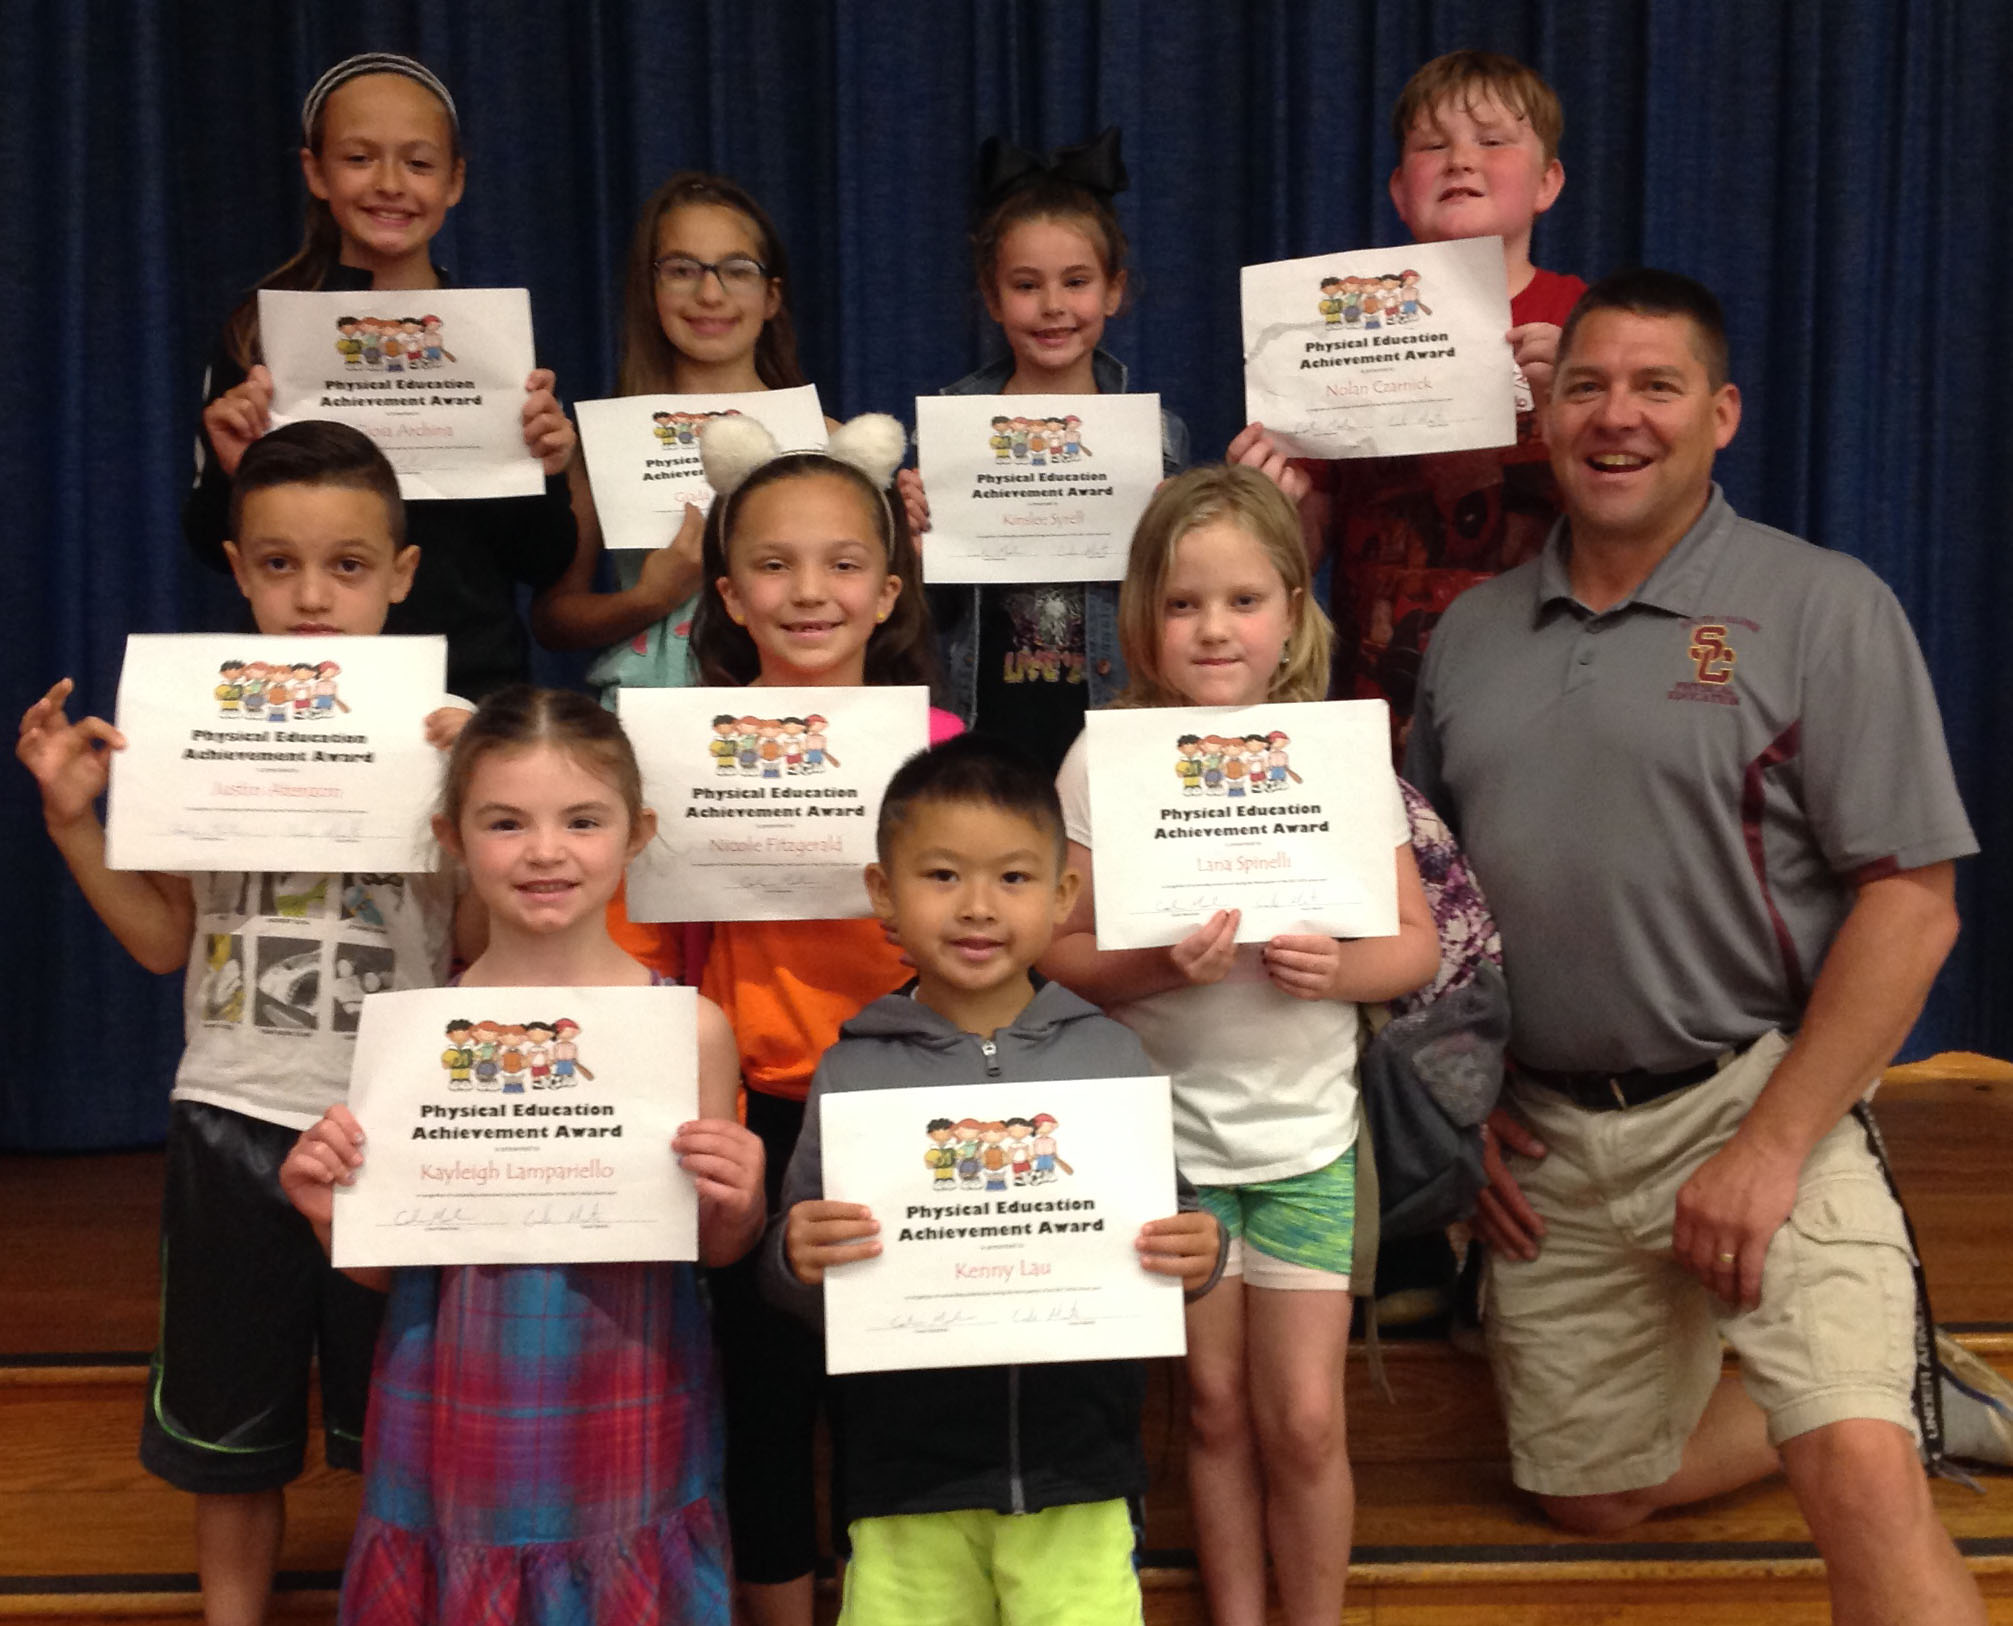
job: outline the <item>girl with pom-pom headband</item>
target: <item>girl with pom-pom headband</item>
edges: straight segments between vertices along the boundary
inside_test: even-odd
[[[716,494],[703,543],[703,591],[691,634],[702,682],[713,684],[933,683],[934,661],[917,560],[900,505],[889,502],[887,489],[907,447],[903,426],[886,414],[865,414],[838,428],[824,449],[784,451],[761,423],[741,415],[714,419],[701,431],[701,465]]]

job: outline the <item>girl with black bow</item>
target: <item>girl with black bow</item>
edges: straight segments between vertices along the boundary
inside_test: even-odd
[[[1125,393],[1128,369],[1100,346],[1106,324],[1127,302],[1127,243],[1112,202],[1127,181],[1115,126],[1087,143],[1040,157],[992,137],[981,151],[978,206],[972,241],[979,292],[1007,343],[1008,355],[944,389],[947,395],[1035,395]],[[1117,636],[1117,583],[947,587],[931,592],[931,609],[941,631],[948,701],[973,727],[1014,739],[1054,769],[1081,728],[1084,710],[1115,697],[1127,680]],[[1162,411],[1162,456],[1165,473],[1175,473],[1187,462],[1188,432],[1179,418]],[[905,469],[899,480],[913,531],[928,528],[928,505],[920,473]]]

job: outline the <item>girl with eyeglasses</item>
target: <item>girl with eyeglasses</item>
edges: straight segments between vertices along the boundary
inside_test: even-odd
[[[667,178],[642,206],[628,256],[623,299],[623,332],[616,391],[619,395],[740,393],[804,385],[788,303],[787,256],[770,217],[745,190],[728,178],[682,170]],[[617,550],[613,556],[617,587],[597,592],[594,581],[603,539],[582,457],[575,459],[569,474],[578,541],[571,567],[532,607],[532,627],[541,644],[556,650],[602,650],[587,675],[606,698],[617,687],[685,686],[695,680],[686,653],[700,582],[702,517],[689,506],[677,533],[654,551]]]

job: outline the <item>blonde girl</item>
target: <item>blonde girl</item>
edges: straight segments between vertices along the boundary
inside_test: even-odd
[[[1240,944],[1237,911],[1220,911],[1171,948],[1099,952],[1095,936],[1093,844],[1083,743],[1077,742],[1058,777],[1073,865],[1085,876],[1084,892],[1041,969],[1129,1025],[1173,1080],[1177,1158],[1231,1238],[1225,1286],[1189,1308],[1190,1484],[1199,1559],[1212,1620],[1220,1626],[1256,1626],[1265,1619],[1267,1550],[1288,1624],[1330,1626],[1341,1614],[1353,1504],[1343,1413],[1343,1363],[1350,1326],[1359,1005],[1404,994],[1433,976],[1440,952],[1395,778],[1367,816],[1384,821],[1393,853],[1401,928],[1395,936],[1348,941],[1293,935]],[[1209,465],[1175,477],[1156,494],[1136,532],[1120,597],[1119,630],[1131,680],[1118,705],[1243,707],[1324,697],[1332,630],[1313,598],[1294,506],[1257,470]]]

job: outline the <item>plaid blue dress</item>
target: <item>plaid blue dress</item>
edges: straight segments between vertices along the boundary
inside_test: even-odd
[[[376,1353],[366,1426],[363,1505],[342,1581],[340,1620],[379,1626],[729,1626],[731,1573],[722,1495],[723,1435],[709,1316],[695,1266],[668,1262],[536,1266],[469,1266],[396,1270]]]
[[[378,1348],[366,1431],[364,1504],[343,1580],[341,1620],[360,1623],[518,1623],[522,1626],[641,1626],[662,1622],[725,1626],[729,1618],[729,1548],[719,1502],[722,1441],[708,1320],[693,1266],[669,1264],[416,1268],[397,1271]]]

